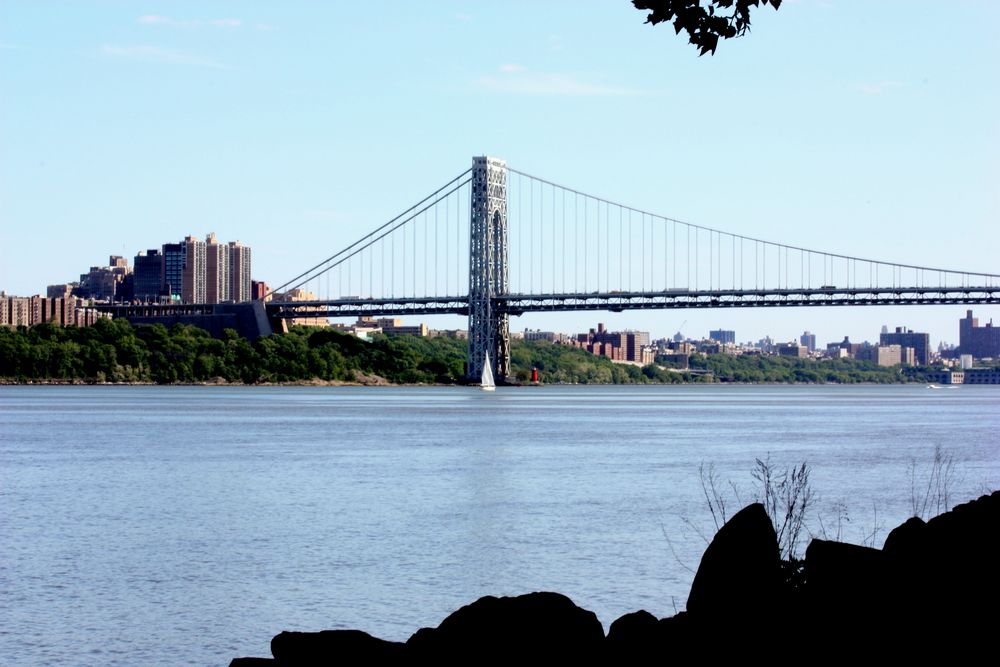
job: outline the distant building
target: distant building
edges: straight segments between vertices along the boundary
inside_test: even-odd
[[[263,300],[268,301],[272,298],[269,294],[269,289],[267,284],[262,281],[251,281],[251,300]]]
[[[276,299],[280,301],[292,302],[301,301],[317,301],[317,296],[313,293],[301,288],[295,288],[280,295],[276,295]],[[298,317],[287,321],[290,326],[328,326],[329,324],[327,317],[318,316],[316,317]]]
[[[110,256],[108,266],[97,266],[91,267],[89,272],[80,276],[79,286],[76,291],[80,297],[109,302],[131,300],[131,295],[127,288],[131,286],[131,271],[125,259],[119,256]]]
[[[428,337],[443,337],[464,340],[468,339],[468,334],[467,330],[460,329],[450,330],[439,330],[432,329],[428,330]]]
[[[732,344],[736,343],[735,330],[711,330],[709,333],[709,338],[723,344]]]
[[[971,368],[964,371],[964,384],[1000,384],[1000,368]]]
[[[849,337],[845,336],[844,340],[839,343],[831,343],[827,345],[827,355],[835,358],[850,357],[852,358],[856,356],[858,351],[862,346],[862,344],[851,343]]]
[[[816,336],[808,331],[805,331],[800,338],[800,345],[805,346],[810,354],[816,350]]]
[[[526,341],[532,341],[543,340],[551,342],[560,342],[564,337],[565,335],[550,331],[533,330],[525,329],[523,333],[523,339]]]
[[[671,349],[675,354],[689,355],[697,352],[698,348],[694,343],[685,341],[681,342],[674,342]]]
[[[910,347],[914,349],[915,358],[918,365],[926,365],[930,363],[931,357],[929,339],[929,334],[914,332],[911,330],[906,330],[902,327],[896,327],[895,332],[880,333],[879,344],[883,346],[894,345],[898,345],[902,347]]]
[[[158,301],[163,288],[164,256],[156,249],[151,249],[144,252],[140,251],[134,258],[133,285],[133,299],[145,303]]]
[[[689,366],[689,360],[690,356],[688,354],[680,353],[674,353],[670,354],[664,354],[661,358],[663,362],[674,365],[680,368],[687,369]]]
[[[70,283],[51,285],[47,285],[47,292],[46,296],[49,298],[68,298],[74,295],[74,293],[79,287],[79,283]]]
[[[224,244],[219,244],[215,233],[209,233],[206,238],[205,247],[206,261],[205,265],[206,303],[226,303],[231,301],[230,251],[228,246]]]
[[[416,325],[404,325],[397,321],[396,325],[389,327],[381,327],[384,334],[407,335],[425,337],[428,335],[428,328],[423,322]]]
[[[793,342],[788,343],[780,344],[776,347],[776,349],[778,356],[784,356],[800,358],[807,357],[808,355],[808,348]]]
[[[394,334],[411,335],[425,337],[428,335],[428,330],[426,325],[422,323],[415,325],[403,325],[401,320],[396,318],[384,318],[360,317],[354,327],[360,327],[380,330],[383,334]]]
[[[209,233],[204,242],[193,236],[187,236],[182,242],[164,244],[161,249],[161,278],[157,294],[169,294],[170,298],[187,303],[222,303],[245,302],[253,299],[251,275],[252,267],[251,248],[236,241],[225,244],[219,242],[215,233]],[[149,295],[149,283],[143,282],[145,286],[136,294]],[[147,251],[146,257],[153,255],[154,251]]]
[[[37,295],[30,297],[18,297],[8,295],[4,292],[0,292],[0,326],[16,327],[21,326],[32,326],[48,322],[66,326],[88,326],[101,317],[110,317],[110,315],[86,306],[84,300],[76,296],[50,298]]]
[[[238,240],[228,243],[229,253],[229,265],[230,281],[229,296],[231,301],[238,303],[247,302],[253,299],[251,291],[252,253],[250,247],[242,245]]]
[[[599,323],[596,330],[592,329],[587,334],[578,334],[571,344],[584,349],[598,356],[603,356],[613,360],[636,362],[645,365],[653,362],[655,355],[655,351],[650,345],[650,338],[649,333],[629,330],[621,332],[608,332],[603,323]]]
[[[959,348],[961,354],[968,354],[975,358],[1000,358],[1000,328],[993,325],[992,319],[984,326],[979,326],[978,318],[973,318],[973,310],[968,310],[965,318],[959,321],[959,331],[960,337]]]
[[[183,303],[207,303],[207,256],[206,243],[193,236],[186,236],[182,244],[184,248],[184,266],[182,271],[181,290],[181,299]]]
[[[11,327],[26,326],[30,326],[31,322],[31,305],[30,298],[24,297],[9,296],[4,292],[0,292],[0,302],[2,302],[2,307],[0,307],[0,324]]]
[[[914,365],[915,357],[915,352],[913,348],[894,345],[865,346],[859,349],[856,356],[860,360],[868,361],[881,366],[910,365]]]
[[[183,243],[169,243],[162,246],[163,264],[163,277],[160,289],[172,300],[181,300],[186,251]]]

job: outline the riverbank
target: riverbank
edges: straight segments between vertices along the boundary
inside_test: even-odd
[[[0,383],[222,384],[395,385],[465,385],[466,341],[447,337],[376,336],[367,341],[331,329],[295,328],[288,333],[260,338],[251,343],[228,330],[221,340],[196,327],[176,325],[168,329],[160,325],[133,327],[123,320],[100,320],[91,327],[81,328],[40,325],[27,329],[0,328]],[[541,384],[671,384],[694,383],[800,384],[890,384],[928,381],[927,369],[879,366],[851,359],[819,360],[764,356],[692,355],[688,369],[669,368],[665,365],[623,365],[574,347],[541,341],[511,341],[511,381],[527,385],[536,370]]]

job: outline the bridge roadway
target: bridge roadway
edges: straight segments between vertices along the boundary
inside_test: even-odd
[[[939,287],[838,288],[834,287],[764,290],[670,290],[664,291],[522,294],[512,294],[495,298],[495,307],[499,312],[515,316],[530,312],[544,312],[596,310],[618,312],[626,310],[698,308],[785,307],[889,305],[1000,304],[1000,285],[987,286]],[[424,315],[445,314],[468,315],[468,296],[402,297],[376,299],[350,298],[317,301],[271,302],[266,304],[269,317],[280,319],[308,317],[351,317],[383,315]]]

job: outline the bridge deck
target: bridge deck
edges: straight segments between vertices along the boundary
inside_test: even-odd
[[[830,287],[768,290],[680,290],[629,292],[559,293],[530,295],[512,294],[496,298],[496,309],[510,315],[519,315],[530,312],[605,310],[615,312],[630,310],[693,308],[779,307],[889,305],[1000,304],[1000,286],[921,287],[845,288]],[[287,319],[301,317],[344,317],[374,315],[397,315],[468,314],[467,296],[403,297],[387,299],[347,299],[267,303],[270,316]]]

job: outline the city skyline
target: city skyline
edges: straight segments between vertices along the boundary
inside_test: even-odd
[[[0,10],[0,83],[9,101],[0,117],[0,248],[0,287],[13,294],[42,293],[47,284],[69,279],[110,253],[131,257],[154,237],[181,238],[191,229],[211,229],[254,246],[255,279],[276,285],[388,219],[465,166],[472,154],[491,153],[522,169],[647,210],[727,231],[875,259],[997,273],[999,147],[997,40],[968,41],[965,24],[996,24],[1000,9],[991,4],[955,6],[947,19],[891,1],[860,10],[858,4],[786,2],[779,12],[760,12],[749,36],[731,42],[715,56],[700,58],[668,29],[643,26],[644,15],[624,2],[581,10],[564,4],[506,3],[500,8],[456,2],[424,7],[393,5],[391,26],[382,14],[351,6],[174,3],[138,8],[129,3],[59,4],[56,12],[29,2],[6,2]],[[635,327],[667,336],[678,330],[734,329],[740,339],[796,339],[808,328],[818,341],[875,339],[882,325],[928,331],[933,341],[956,343],[961,306],[608,313],[608,327]],[[513,319],[512,327],[579,330],[593,319],[587,312],[554,316],[534,314]],[[883,25],[894,25],[894,50],[883,49]],[[37,247],[38,238],[61,239],[41,253],[16,251]],[[976,307],[980,320],[1000,319],[997,307]],[[462,318],[440,317],[434,326],[464,326]]]

